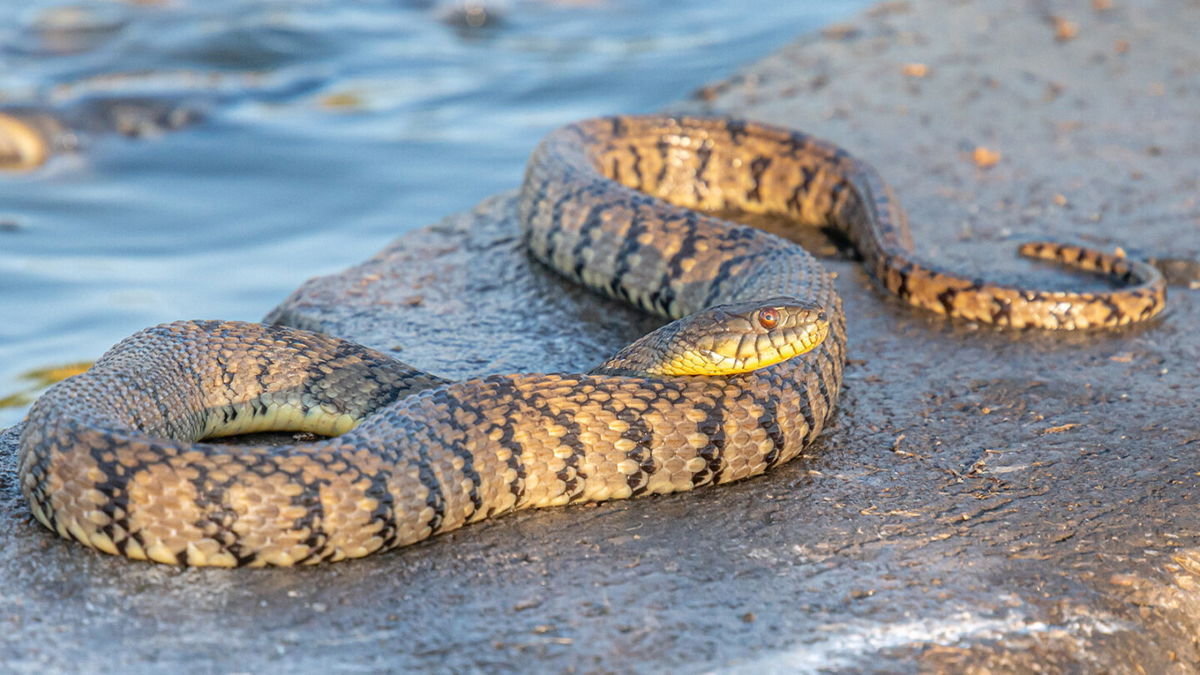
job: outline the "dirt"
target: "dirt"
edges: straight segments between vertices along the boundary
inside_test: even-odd
[[[1195,292],[1175,287],[1164,318],[1124,331],[1066,335],[1006,332],[920,314],[881,295],[853,261],[833,259],[852,337],[847,380],[832,427],[802,458],[757,479],[696,493],[517,514],[364,560],[298,570],[230,571],[169,568],[106,557],[51,535],[31,520],[15,486],[15,428],[0,438],[0,650],[5,668],[19,672],[173,669],[202,672],[438,670],[477,671],[986,672],[1194,672],[1200,668],[1200,428],[1195,413],[1200,386],[1200,309]],[[1200,142],[1194,110],[1200,109],[1200,4],[1189,2],[1010,3],[942,1],[882,4],[853,22],[804,39],[675,109],[753,117],[823,135],[876,165],[908,206],[921,252],[957,266],[1069,285],[1077,279],[1015,258],[1015,241],[1046,236],[1194,261],[1200,248]],[[513,221],[511,195],[500,195],[465,213],[406,236],[361,266],[307,283],[268,318],[349,337],[446,376],[586,368],[657,322],[569,286],[525,257]]]

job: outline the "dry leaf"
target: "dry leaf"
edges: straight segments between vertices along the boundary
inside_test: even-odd
[[[983,146],[977,146],[974,150],[972,156],[974,162],[981,168],[989,168],[997,164],[1001,158],[1001,152],[995,151]]]

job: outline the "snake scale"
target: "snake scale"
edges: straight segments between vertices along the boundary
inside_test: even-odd
[[[174,564],[237,566],[289,565],[352,558],[411,543],[510,510],[687,490],[752,477],[794,457],[822,431],[838,399],[846,348],[845,319],[829,274],[801,247],[775,235],[705,214],[735,210],[783,215],[799,225],[835,226],[849,238],[880,285],[906,302],[942,314],[1020,328],[1075,329],[1116,326],[1153,317],[1165,304],[1164,284],[1154,268],[1117,256],[1060,244],[1027,244],[1021,252],[1107,275],[1121,286],[1097,293],[1034,290],[963,278],[915,259],[903,210],[874,169],[837,147],[791,130],[728,119],[618,116],[577,122],[551,133],[532,154],[519,201],[519,214],[532,255],[579,283],[669,318],[711,312],[713,306],[781,298],[784,315],[796,314],[809,352],[745,373],[715,376],[671,375],[640,355],[647,344],[674,341],[672,323],[661,338],[644,338],[590,374],[505,374],[452,383],[347,341],[284,327],[232,322],[180,322],[147,329],[111,348],[90,371],[57,384],[35,403],[20,439],[20,483],[35,516],[50,529],[107,553]],[[287,446],[224,445],[203,439],[267,429],[312,431],[330,438]],[[748,331],[762,311],[719,319]],[[736,341],[741,352],[768,337]]]

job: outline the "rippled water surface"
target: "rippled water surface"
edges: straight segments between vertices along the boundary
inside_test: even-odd
[[[712,0],[513,0],[466,13],[462,4],[409,0],[316,0],[285,2],[171,0],[67,5],[37,0],[0,3],[0,106],[40,106],[69,120],[82,147],[29,174],[0,175],[0,399],[34,387],[21,373],[93,359],[114,342],[144,326],[181,318],[259,319],[306,278],[356,264],[403,231],[427,224],[518,183],[525,158],[542,133],[572,119],[604,113],[652,111],[807,32],[858,9],[864,2],[800,0],[762,4]],[[148,122],[116,125],[137,139],[106,131],[105,101],[130,99],[143,108],[148,97],[167,110]],[[199,121],[167,134],[157,127],[189,118],[179,111],[202,112]],[[0,408],[0,428],[19,421],[24,406]]]

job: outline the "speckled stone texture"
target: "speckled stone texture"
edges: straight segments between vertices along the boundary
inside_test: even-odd
[[[1195,291],[1173,288],[1168,316],[1147,326],[1106,335],[1009,334],[919,314],[881,296],[852,262],[832,261],[848,316],[851,358],[838,415],[810,455],[754,480],[695,493],[527,513],[476,525],[396,553],[314,569],[261,571],[182,570],[109,558],[57,538],[33,523],[15,489],[12,430],[0,439],[0,658],[18,671],[114,669],[209,671],[444,669],[448,670],[846,672],[1194,672],[1200,662],[1200,427],[1195,414],[1200,388],[1200,308]],[[1015,241],[1046,236],[1194,259],[1200,251],[1200,132],[1200,3],[1155,1],[1032,2],[935,0],[881,5],[850,23],[807,38],[675,108],[749,116],[824,136],[876,165],[908,206],[920,250],[964,268],[996,269],[1062,283],[1071,277],[1014,258]],[[474,210],[407,236],[362,266],[305,284],[268,319],[350,337],[445,376],[587,368],[658,322],[569,286],[527,259],[516,236],[511,195],[500,195]]]

